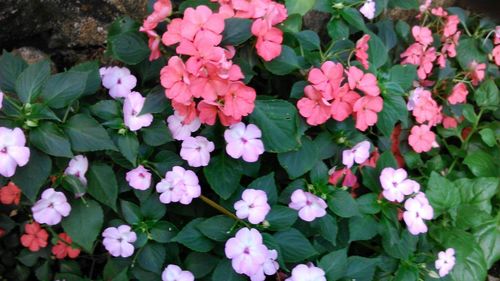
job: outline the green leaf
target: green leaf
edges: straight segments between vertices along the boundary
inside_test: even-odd
[[[149,127],[141,129],[142,136],[145,143],[150,146],[159,146],[169,142],[173,141],[170,131],[164,122],[160,120],[156,119]]]
[[[480,51],[479,47],[480,41],[472,38],[462,37],[465,39],[461,39],[456,47],[457,55],[456,57],[460,65],[464,70],[469,69],[470,64],[474,59],[478,63],[486,62],[486,55]]]
[[[298,81],[294,83],[290,92],[290,98],[300,99],[300,98],[304,96],[304,88],[309,84],[305,81]]]
[[[346,272],[345,277],[359,281],[368,281],[373,280],[373,278],[378,259],[374,258],[368,258],[357,256],[350,256],[347,261],[347,268]]]
[[[369,240],[376,236],[377,234],[378,222],[370,215],[365,215],[361,216],[356,216],[349,219],[349,242],[356,241],[365,240]]]
[[[68,190],[74,194],[75,196],[83,194],[86,192],[86,186],[76,177],[72,175],[64,175],[62,184],[65,189]]]
[[[474,95],[475,100],[480,107],[491,107],[496,108],[500,102],[500,98],[498,88],[495,83],[492,79],[488,79],[480,85],[480,86],[476,91]]]
[[[409,10],[410,9],[418,9],[419,5],[418,1],[416,0],[392,0],[388,2],[390,8],[391,7],[396,7]]]
[[[153,193],[147,199],[143,201],[141,199],[141,207],[140,205],[141,212],[145,219],[149,220],[154,221],[160,220],[165,215],[166,211],[166,206],[162,202],[161,203],[157,194]]]
[[[65,128],[65,133],[69,136],[73,150],[79,152],[85,152],[103,150],[116,150],[116,148],[105,129],[93,118],[85,114],[76,114],[67,121]]]
[[[0,89],[6,92],[15,92],[15,87],[16,81],[18,77],[28,65],[21,57],[15,56],[8,52],[4,51],[2,56],[0,58]]]
[[[250,19],[236,18],[229,18],[225,20],[225,28],[222,34],[223,38],[221,45],[225,46],[228,45],[237,46],[243,43],[249,39],[252,35],[251,30],[252,21]]]
[[[30,147],[30,157],[29,161],[26,165],[22,167],[18,167],[15,174],[12,178],[12,181],[21,189],[23,194],[32,202],[36,201],[40,187],[44,185],[51,172],[52,168],[52,162],[50,157],[36,149]]]
[[[476,120],[477,119],[477,115],[475,114],[474,107],[470,104],[464,104],[462,107],[462,113],[466,120],[467,120],[472,123],[474,123]]]
[[[164,261],[166,256],[166,251],[165,247],[161,244],[154,242],[148,242],[141,250],[137,257],[138,264],[143,268],[152,272],[159,274],[162,272],[163,266]]]
[[[238,161],[228,157],[224,155],[219,155],[212,158],[208,166],[203,169],[205,177],[213,190],[223,199],[228,199],[236,190],[239,186],[239,184],[242,174],[241,169],[239,166]]]
[[[47,105],[52,108],[58,109],[63,108],[71,104],[72,102],[80,97],[85,89],[85,81],[87,78],[87,74],[80,72],[64,72],[51,76],[46,82],[41,92],[41,96]]]
[[[251,188],[265,191],[267,195],[269,204],[272,205],[277,203],[277,188],[276,183],[274,177],[274,171],[269,174],[256,179],[249,184],[247,188]]]
[[[152,163],[157,171],[162,175],[164,175],[167,171],[171,170],[174,166],[179,166],[183,164],[183,160],[179,157],[178,153],[175,153],[171,151],[165,150],[164,151],[160,151],[155,157],[153,162]]]
[[[299,121],[297,111],[295,106],[288,102],[283,100],[257,100],[255,104],[255,108],[250,117],[251,123],[255,123],[262,131],[262,139],[265,145],[266,151],[278,153],[287,152],[299,148],[300,144],[300,135],[298,129],[298,125]]]
[[[316,250],[314,248],[309,241],[301,232],[294,228],[290,228],[289,230],[283,231],[278,232],[273,235],[276,241],[281,248],[283,256],[285,261],[290,263],[301,262],[317,254]],[[293,247],[290,246],[293,245]]]
[[[122,154],[131,164],[135,166],[136,164],[137,157],[139,148],[139,142],[136,135],[135,134],[131,132],[127,132],[127,133],[123,135],[119,135],[117,138],[117,144],[119,149]]]
[[[116,211],[116,202],[118,194],[118,185],[116,180],[115,173],[111,167],[105,164],[99,163],[92,163],[89,170],[87,174],[88,182],[88,193],[100,202]]]
[[[230,218],[224,215],[218,215],[209,218],[203,221],[197,225],[198,230],[204,235],[209,238],[215,241],[222,242],[227,241],[231,236],[230,230],[233,226],[235,222]]]
[[[283,45],[282,50],[280,55],[271,61],[264,63],[265,68],[275,75],[280,75],[280,76],[288,74],[300,68],[299,60],[294,50],[287,45]]]
[[[173,238],[173,241],[180,243],[192,250],[199,252],[208,252],[214,247],[214,243],[203,235],[198,229],[198,225],[204,220],[200,218],[197,218],[188,223],[177,235],[177,236]]]
[[[58,157],[66,157],[70,158],[73,157],[69,140],[62,130],[54,123],[50,122],[44,122],[40,126],[33,129],[30,133],[30,142],[39,149],[44,152],[50,155]]]
[[[297,211],[284,206],[274,205],[271,210],[266,217],[266,219],[269,223],[268,229],[272,231],[276,231],[285,230],[289,228],[294,224],[297,219],[298,214]]]
[[[89,61],[77,65],[73,67],[68,71],[72,72],[79,73],[86,75],[84,83],[85,86],[83,92],[83,96],[87,96],[96,93],[99,89],[101,85],[101,80],[99,70],[99,63],[96,61]]]
[[[386,136],[390,136],[394,129],[395,124],[399,121],[402,121],[403,123],[407,123],[408,117],[408,111],[406,107],[406,102],[401,96],[393,94],[384,94],[383,97],[383,109],[379,114],[377,124],[377,128]]]
[[[195,278],[201,278],[209,274],[215,267],[219,263],[219,259],[209,254],[203,253],[191,252],[186,258],[185,262],[186,270],[192,272]]]
[[[356,202],[348,192],[343,190],[335,190],[332,194],[328,201],[328,206],[330,210],[334,212],[338,216],[346,218],[355,216],[359,214],[359,210]]]
[[[457,206],[460,202],[460,198],[459,189],[451,182],[437,173],[433,171],[430,176],[426,191],[426,195],[430,203],[436,212],[440,213],[441,212],[447,211],[453,207]]]
[[[18,76],[16,81],[15,88],[16,93],[20,100],[24,103],[29,103],[39,95],[41,91],[43,85],[50,75],[50,65],[49,61],[44,60],[35,64],[30,65]]]
[[[366,31],[367,29],[365,25],[363,17],[361,15],[357,9],[350,7],[349,7],[342,9],[340,12],[341,17],[350,25],[361,31]]]
[[[134,65],[139,63],[143,60],[147,58],[150,52],[149,48],[142,36],[141,36],[136,32],[131,31],[129,32],[121,33],[115,36],[111,37],[111,48],[114,58],[120,61],[130,65]]]
[[[285,0],[286,10],[287,8],[288,15],[296,14],[300,14],[301,16],[305,15],[308,11],[314,7],[316,0]]]
[[[368,42],[369,47],[368,52],[368,59],[370,63],[369,65],[377,69],[386,63],[388,59],[388,50],[387,48],[378,36],[372,33],[370,35],[370,39]]]
[[[380,173],[384,168],[388,167],[391,167],[397,169],[398,167],[397,163],[393,155],[390,151],[384,151],[386,152],[382,153],[377,161],[376,166],[377,169]]]
[[[38,104],[33,104],[31,108],[31,113],[28,117],[32,120],[46,120],[61,121],[57,115],[50,109],[45,105],[44,104],[36,103]]]
[[[49,280],[50,280],[51,276],[51,270],[49,261],[47,260],[40,266],[35,270],[35,276],[36,276],[38,280],[44,280],[42,281]]]
[[[492,267],[494,263],[500,259],[500,225],[498,219],[491,219],[493,220],[486,221],[473,229],[473,234],[476,240],[481,248],[487,263],[487,267],[490,268]]]
[[[394,281],[409,281],[418,280],[419,275],[419,271],[417,267],[404,264],[400,264],[400,265],[396,273]]]
[[[500,179],[497,177],[490,177],[488,178],[482,178],[470,179],[464,178],[456,180],[454,183],[458,188],[460,193],[460,201],[463,205],[465,203],[477,205],[483,210],[490,214],[491,210],[491,203],[489,202],[495,194],[500,183]]]
[[[232,267],[231,263],[232,262],[227,259],[222,258],[219,262],[217,266],[214,270],[211,280],[214,281],[222,281],[220,280],[229,281],[244,281],[248,279],[246,278],[242,275],[237,274]]]
[[[97,236],[101,233],[101,229],[103,224],[103,212],[99,204],[92,200],[87,200],[87,202],[80,200],[72,201],[72,207],[70,215],[62,221],[62,225],[65,232],[72,238],[73,242],[83,247],[87,252],[92,253],[93,245],[96,240]]]
[[[483,128],[479,133],[484,143],[491,147],[493,147],[497,144],[497,140],[496,139],[495,134],[492,129],[488,128]]]
[[[172,239],[177,235],[178,231],[177,227],[171,223],[169,222],[163,221],[159,221],[152,227],[150,231],[151,237],[154,241],[161,243],[166,243],[171,242]]]
[[[190,8],[195,8],[199,6],[200,5],[204,5],[208,7],[213,11],[215,11],[218,7],[217,3],[212,2],[209,0],[185,0],[181,2],[179,6],[179,12],[183,14],[186,9],[192,7]]]
[[[332,252],[322,257],[318,264],[318,266],[324,270],[326,274],[327,280],[332,281],[339,280],[345,274],[347,267],[347,249],[341,249]]]
[[[142,219],[142,214],[141,214],[139,206],[131,202],[123,200],[120,200],[121,212],[122,215],[125,220],[128,224],[133,225],[138,224]]]
[[[410,32],[410,26],[406,22],[402,20],[398,20],[395,27],[396,32],[400,39],[401,39],[405,42],[408,42],[408,40]]]
[[[315,219],[312,223],[312,225],[313,229],[317,229],[317,233],[323,237],[325,239],[330,242],[334,245],[336,245],[336,241],[338,230],[337,221],[330,215],[328,214],[320,218]]]
[[[121,118],[121,115],[120,110],[121,112],[120,106],[118,102],[114,100],[104,100],[98,102],[90,107],[90,110],[92,114],[93,115],[104,120],[109,120],[117,118]]]
[[[297,39],[304,50],[311,51],[315,50],[319,50],[321,48],[320,43],[320,39],[317,33],[313,31],[309,30],[305,30],[294,34]]]
[[[316,163],[318,156],[316,147],[313,141],[306,137],[302,137],[302,146],[296,151],[292,151],[278,154],[278,159],[280,164],[287,172],[291,179],[297,178],[303,175],[312,169]]]
[[[154,113],[160,113],[165,111],[168,107],[168,102],[166,97],[165,96],[164,89],[160,87],[155,87],[151,92],[146,95],[146,101],[145,99],[144,105],[141,111],[141,114]]]
[[[491,177],[500,175],[500,170],[497,163],[498,163],[490,154],[480,150],[478,151],[470,152],[464,160],[463,163],[468,166],[468,167],[475,176],[480,177]]]
[[[381,208],[380,203],[378,203],[377,195],[374,193],[368,193],[361,196],[356,200],[359,208],[360,212],[366,214],[376,214],[380,212]]]
[[[292,33],[299,32],[302,28],[302,16],[298,14],[289,14],[286,20],[281,24],[281,28],[283,31]]]
[[[405,64],[407,65],[396,65],[391,68],[389,72],[389,81],[396,83],[401,86],[401,88],[405,91],[411,89],[413,85],[413,81],[417,80],[417,76],[416,67],[413,65]]]
[[[327,30],[329,35],[332,40],[343,40],[348,38],[349,36],[349,26],[341,19],[337,19],[332,17],[327,26]]]

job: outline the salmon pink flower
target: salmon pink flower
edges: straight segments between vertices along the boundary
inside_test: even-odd
[[[225,115],[230,116],[236,120],[240,120],[243,116],[247,116],[249,114],[253,111],[255,105],[256,93],[254,89],[245,85],[241,82],[234,82],[229,86],[228,91],[224,97],[224,107],[223,111]]]
[[[144,21],[142,27],[141,25],[140,31],[147,31],[152,30],[157,27],[158,24],[171,14],[172,10],[172,5],[170,1],[171,0],[159,0],[154,3],[153,8],[153,13],[147,17]]]
[[[329,118],[331,114],[331,105],[329,101],[323,96],[321,91],[316,90],[313,86],[309,85],[304,88],[305,96],[297,102],[297,106],[301,115],[306,118],[306,121],[308,124],[313,126],[325,123]]]
[[[256,275],[260,271],[262,266],[267,260],[268,249],[263,243],[262,236],[257,229],[242,228],[236,233],[235,237],[229,239],[225,245],[225,254],[227,258],[231,259],[233,269],[238,273],[250,276]]]
[[[21,191],[13,182],[9,182],[8,184],[0,189],[0,202],[5,205],[9,205],[12,204],[19,205],[21,196]]]
[[[424,80],[427,76],[427,75],[431,73],[433,68],[433,63],[436,59],[437,57],[436,52],[434,47],[431,47],[424,51],[423,55],[421,58],[420,64],[418,65],[417,72],[419,79]]]
[[[446,17],[446,20],[443,32],[443,36],[447,37],[451,37],[453,35],[457,32],[457,28],[460,21],[459,17],[456,15],[450,15]]]
[[[439,277],[443,277],[449,274],[449,273],[453,268],[455,264],[456,260],[455,259],[455,251],[453,248],[449,248],[445,251],[442,251],[438,253],[438,258],[435,262],[435,266],[439,271]]]
[[[251,189],[245,189],[242,195],[242,199],[234,203],[234,209],[235,207],[237,218],[244,219],[248,218],[248,221],[253,224],[258,224],[264,221],[266,216],[271,209],[267,201],[267,193],[261,190]]]
[[[184,271],[178,266],[173,264],[169,264],[164,270],[161,275],[162,281],[194,281],[195,279],[193,274],[189,271]]]
[[[497,66],[500,66],[500,45],[498,45],[493,49],[492,54],[494,61]],[[1,107],[1,99],[0,101],[0,109]]]
[[[140,190],[146,190],[150,187],[151,181],[151,173],[141,165],[138,166],[138,167],[126,173],[126,179],[129,185],[135,189]]]
[[[351,90],[358,89],[365,93],[366,95],[373,96],[380,96],[380,90],[378,86],[376,77],[370,73],[363,73],[363,71],[356,67],[352,65],[347,72],[348,82],[349,86]]]
[[[190,102],[193,95],[192,94],[190,88],[191,81],[194,79],[191,74],[188,73],[186,67],[181,59],[177,56],[174,56],[169,59],[167,66],[163,67],[160,73],[160,78],[162,86],[165,88],[165,94],[167,98],[171,99],[176,102],[186,104]]]
[[[159,35],[153,30],[143,30],[141,27],[140,31],[144,32],[147,34],[148,38],[148,46],[151,52],[150,56],[149,57],[149,61],[153,61],[157,59],[161,56],[160,47],[160,43],[161,39]]]
[[[321,268],[317,267],[316,267],[312,264],[304,265],[306,264],[300,264],[298,265],[292,269],[291,276],[288,278],[284,280],[287,281],[327,281],[326,276],[325,278],[325,273]]]
[[[383,189],[383,195],[388,201],[403,202],[405,197],[403,196],[418,192],[420,190],[420,186],[417,182],[407,178],[407,173],[403,168],[397,169],[389,167],[383,169],[380,175],[379,179]]]
[[[432,31],[429,28],[425,27],[417,26],[413,26],[412,29],[412,34],[416,42],[420,43],[421,44],[425,47],[433,43]]]
[[[366,34],[365,33],[356,43],[356,49],[355,56],[356,58],[366,70],[369,66],[368,58],[368,54],[367,52],[369,48],[368,43],[370,39],[370,35]]]
[[[342,154],[342,162],[346,167],[350,169],[353,166],[354,162],[359,164],[363,163],[369,158],[370,154],[370,149],[371,145],[370,142],[366,141],[362,141],[354,146],[352,149],[344,150]]]
[[[425,90],[421,90],[419,98],[417,103],[416,103],[412,113],[418,123],[422,123],[427,122],[430,126],[434,126],[442,121],[442,117],[441,108],[434,99],[432,99],[430,91]]]
[[[353,111],[355,114],[356,124],[356,128],[364,132],[368,127],[376,124],[378,118],[377,115],[378,112],[382,111],[383,105],[383,101],[381,97],[377,96],[364,96],[357,100],[353,107]]]
[[[114,66],[114,67],[105,68],[101,68],[100,70],[103,86],[109,90],[110,96],[114,99],[121,98],[125,98],[132,90],[137,84],[137,80],[135,76],[131,74],[130,69],[123,67],[122,68]]]
[[[121,225],[117,227],[109,227],[104,230],[102,234],[104,238],[102,243],[106,249],[112,256],[117,257],[121,257],[126,258],[132,256],[134,251],[134,246],[132,245],[137,239],[136,233],[132,230],[130,226],[126,225]]]
[[[47,247],[47,241],[49,236],[46,230],[42,228],[37,222],[33,222],[33,223],[25,225],[25,234],[22,235],[20,239],[22,245],[27,248],[32,252],[36,252],[43,248]]]
[[[214,125],[218,116],[220,121],[222,125],[227,126],[232,125],[241,121],[241,119],[235,119],[230,116],[226,115],[223,110],[223,105],[217,102],[211,102],[204,100],[198,103],[199,117],[201,123],[209,125]]]
[[[460,82],[453,87],[451,95],[447,98],[448,102],[451,104],[457,104],[466,102],[466,98],[468,94],[467,85],[466,87],[465,83]]]
[[[414,126],[412,127],[410,135],[408,139],[410,146],[418,153],[426,152],[430,151],[434,147],[438,147],[435,138],[435,133],[431,131],[429,125],[421,125],[419,126]]]
[[[64,193],[55,191],[52,187],[44,191],[41,196],[41,199],[36,202],[31,209],[33,213],[33,217],[35,221],[41,224],[44,223],[48,225],[55,225],[59,223],[62,219],[62,217],[67,217],[70,213],[71,207],[67,201],[66,197]]]
[[[424,193],[419,192],[412,198],[407,199],[404,204],[405,210],[403,214],[403,218],[408,227],[408,231],[413,235],[417,235],[421,233],[426,233],[428,229],[423,220],[431,220],[433,217],[433,208],[429,203]]]
[[[357,188],[359,185],[356,177],[349,168],[345,168],[338,170],[332,169],[331,173],[330,171],[329,183],[333,185],[337,185],[343,177],[342,186],[345,186],[353,188]]]
[[[306,192],[300,189],[296,189],[291,196],[291,201],[288,207],[299,211],[298,213],[300,218],[305,221],[310,222],[317,218],[322,217],[326,215],[326,211],[327,205],[325,201],[321,198],[309,192]]]
[[[201,194],[201,189],[198,178],[194,172],[190,170],[187,170],[182,167],[178,166],[174,166],[171,171],[167,172],[164,179],[161,180],[156,186],[156,191],[162,194],[158,197],[162,203],[167,204],[174,202],[179,202],[182,204],[187,205],[191,203],[193,199],[199,197]]]
[[[366,0],[359,10],[361,14],[367,18],[367,19],[372,20],[375,16],[376,8],[376,4],[374,0]]]
[[[335,63],[331,61],[327,61],[322,64],[320,69],[318,68],[312,68],[308,75],[308,80],[313,86],[316,90],[320,91],[325,99],[330,100],[333,96],[334,92],[338,91],[340,85],[343,80],[344,69],[341,63]]]
[[[255,124],[250,124],[246,127],[244,123],[240,122],[230,126],[224,133],[224,137],[227,143],[226,152],[233,158],[237,159],[242,157],[244,161],[249,162],[256,162],[261,154],[265,151],[263,142],[260,139],[262,135],[261,131]]]
[[[448,116],[444,116],[443,121],[443,126],[445,129],[456,128],[458,125],[458,120],[453,117]]]
[[[421,44],[417,43],[414,43],[408,47],[400,56],[403,60],[402,60],[401,64],[406,64],[419,65],[422,57],[423,57],[424,53],[424,48]]]
[[[446,17],[448,14],[448,12],[441,7],[435,7],[437,8],[433,8],[431,11],[432,14],[438,17]]]
[[[266,33],[262,35],[257,37],[257,41],[256,45],[257,53],[260,57],[266,61],[270,61],[277,57],[281,54],[282,49],[283,33],[279,28],[271,27]]]
[[[29,148],[25,146],[26,142],[26,139],[22,130],[19,128],[10,129],[5,127],[0,127],[0,175],[7,177],[12,177],[15,173],[16,167],[19,166],[21,167],[26,165],[28,163],[30,156],[30,152]]]
[[[196,118],[198,114],[198,113],[196,109],[196,103],[192,100],[188,103],[187,104],[179,103],[173,100],[171,101],[173,109],[179,113],[179,115],[184,117],[184,121],[186,124],[189,123],[193,122]]]
[[[58,259],[63,259],[66,257],[72,258],[73,259],[79,256],[81,250],[78,248],[73,248],[71,244],[72,243],[72,239],[69,235],[65,233],[62,233],[58,235],[59,238],[56,245],[53,246],[51,251],[55,256]]]
[[[360,95],[354,91],[350,90],[347,84],[344,84],[339,90],[333,93],[334,100],[331,103],[331,112],[332,118],[338,121],[344,121],[353,111],[353,107],[355,103],[360,97]]]
[[[179,140],[183,140],[191,136],[191,132],[192,133],[196,131],[200,128],[201,124],[200,119],[196,118],[189,123],[185,123],[185,117],[179,114],[176,110],[173,115],[169,116],[167,119],[168,127],[174,139]]]
[[[221,34],[224,29],[224,18],[219,14],[214,14],[208,7],[204,5],[200,5],[195,8],[188,7],[184,12],[184,16],[180,33],[182,37],[190,41],[194,41],[195,37],[198,33],[202,33],[204,37],[205,36],[210,37],[214,45],[219,44],[222,39],[222,35]]]
[[[167,27],[167,31],[163,33],[162,38],[162,43],[166,45],[166,46],[170,46],[180,42],[182,40],[184,40],[181,34],[181,31],[183,27],[183,20],[180,18],[175,18],[169,23]]]
[[[141,96],[141,94],[137,92],[131,92],[126,98],[123,105],[124,121],[125,125],[129,128],[130,131],[136,131],[144,127],[150,126],[153,120],[153,115],[149,113],[145,114],[141,114],[145,102],[145,98]]]
[[[482,63],[478,64],[474,59],[470,64],[469,67],[470,71],[469,75],[471,76],[472,83],[475,87],[476,86],[483,80],[485,76],[486,64]]]
[[[189,137],[185,139],[182,143],[182,147],[180,153],[181,158],[187,161],[191,167],[196,167],[207,166],[210,160],[210,154],[215,148],[214,143],[201,136],[195,137]]]

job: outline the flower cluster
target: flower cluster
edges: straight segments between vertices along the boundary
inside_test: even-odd
[[[172,5],[170,0],[159,0],[154,3],[153,8],[153,12],[144,20],[143,24],[140,28],[140,31],[146,33],[148,37],[148,43],[151,53],[149,59],[151,61],[158,59],[161,55],[160,48],[160,44],[161,38],[155,30],[156,27],[169,16],[171,15],[172,11]]]
[[[10,182],[5,186],[1,188],[0,189],[0,203],[4,204],[5,205],[11,205],[9,204],[19,205],[21,197],[21,191],[18,186],[13,183],[14,182]]]
[[[32,252],[38,252],[39,250],[48,246],[48,242],[49,234],[40,224],[36,222],[25,224],[24,229],[24,233],[20,239],[21,244]],[[55,258],[59,259],[63,259],[67,257],[74,259],[79,256],[81,250],[72,244],[72,240],[70,236],[66,233],[60,233],[57,237],[57,243],[52,247],[51,251]]]
[[[172,168],[172,170],[167,172],[164,179],[161,180],[156,186],[156,191],[162,194],[158,197],[162,203],[167,204],[177,202],[179,202],[186,205],[191,203],[192,199],[199,197],[201,194],[201,189],[198,178],[194,172],[189,170],[185,170],[184,167],[176,166]]]
[[[308,81],[312,84],[306,86],[304,90],[305,96],[298,101],[297,106],[301,115],[306,118],[309,125],[317,125],[325,123],[328,119],[332,118],[337,121],[344,121],[352,114],[356,120],[356,128],[363,131],[377,122],[377,113],[381,111],[383,106],[383,99],[379,96],[380,92],[375,75],[369,73],[365,73],[355,66],[349,67],[345,72],[347,79],[346,83],[342,84],[344,80],[344,68],[342,64],[328,61],[321,65],[321,68],[314,68],[309,72]],[[362,96],[357,92],[361,92],[365,95]]]

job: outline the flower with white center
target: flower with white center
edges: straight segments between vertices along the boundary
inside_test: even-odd
[[[200,119],[196,117],[196,118],[188,124],[184,123],[185,117],[181,115],[176,111],[172,115],[167,118],[168,127],[174,139],[179,140],[184,140],[192,135],[191,134],[199,129],[201,125]]]
[[[225,131],[224,136],[227,143],[226,151],[231,157],[236,159],[242,157],[244,161],[249,162],[256,162],[261,154],[265,152],[264,145],[261,139],[262,134],[260,129],[254,124],[250,124],[246,127],[244,123],[240,122],[231,126]]]
[[[403,218],[408,227],[408,231],[413,235],[417,235],[421,233],[426,233],[428,229],[423,220],[431,220],[433,217],[433,208],[429,203],[424,193],[419,192],[412,198],[407,199],[404,205],[405,211],[403,214]]]
[[[358,164],[360,164],[364,162],[369,158],[370,154],[370,149],[371,145],[370,142],[366,141],[362,141],[354,146],[353,148],[348,150],[344,150],[342,154],[342,160],[343,164],[349,168],[351,168],[354,164],[354,162]]]
[[[124,98],[128,96],[136,85],[137,84],[137,80],[135,76],[131,74],[130,70],[124,67],[120,68],[115,66],[116,67],[100,68],[100,74],[102,81],[104,87],[109,89],[109,93],[111,97],[115,99],[120,98]]]
[[[375,1],[371,0],[367,0],[360,9],[360,13],[364,15],[367,19],[372,20],[375,16],[376,9],[376,5]]]
[[[455,264],[455,251],[453,248],[449,248],[445,251],[442,251],[438,253],[438,258],[435,262],[435,266],[437,270],[438,269],[440,278],[441,277],[443,277],[449,274],[449,273],[453,268]]]
[[[127,225],[121,225],[117,227],[110,227],[106,228],[102,234],[104,238],[102,243],[106,249],[112,256],[117,257],[124,257],[124,258],[132,256],[134,252],[134,246],[132,245],[137,239],[136,233],[132,231],[131,227]]]
[[[142,190],[146,190],[150,187],[151,181],[151,173],[141,165],[138,166],[138,167],[126,173],[126,179],[130,186],[134,188],[135,189]]]
[[[172,170],[167,172],[165,178],[160,181],[156,186],[156,191],[161,194],[159,198],[162,203],[167,204],[174,202],[179,202],[186,205],[191,203],[192,199],[199,197],[201,194],[201,189],[198,178],[194,172],[189,170],[185,170],[184,167],[176,166],[172,168]]]
[[[153,115],[149,113],[145,114],[140,114],[143,108],[145,102],[145,98],[141,96],[141,94],[137,92],[131,92],[125,99],[123,107],[124,121],[125,125],[132,131],[136,131],[144,127],[150,126],[153,120]]]
[[[71,208],[64,193],[55,191],[52,187],[44,191],[41,196],[41,199],[36,202],[31,209],[33,213],[33,217],[35,221],[41,224],[54,225],[58,224],[62,219],[62,217],[66,217],[71,213]]]
[[[26,142],[26,139],[23,132],[20,128],[8,129],[10,128],[0,127],[0,175],[7,177],[12,177],[15,173],[17,166],[23,167],[28,163],[30,155],[30,151],[28,147],[25,146]]]
[[[246,189],[242,195],[242,200],[235,202],[234,207],[238,218],[243,219],[248,218],[248,221],[253,224],[258,224],[264,221],[266,216],[271,209],[267,201],[267,193],[261,190],[251,189]]]
[[[189,271],[184,271],[178,266],[173,264],[169,264],[164,270],[161,275],[162,281],[194,281],[194,275]]]
[[[289,278],[285,279],[285,281],[327,281],[326,277],[325,276],[325,272],[320,268],[315,266],[311,263],[307,265],[303,264],[300,264],[293,268],[291,275]]]
[[[210,154],[215,148],[214,143],[205,138],[206,137],[198,136],[196,137],[189,137],[185,139],[182,143],[182,147],[180,153],[181,158],[187,161],[190,166],[195,167],[207,166],[210,160]]]
[[[309,192],[306,192],[300,189],[293,191],[291,198],[291,202],[288,207],[299,211],[298,214],[301,219],[305,221],[311,222],[317,218],[322,217],[326,215],[326,211],[327,205],[325,201],[321,198]]]
[[[407,195],[418,192],[420,189],[420,185],[415,181],[407,178],[407,173],[403,168],[397,169],[389,167],[383,169],[381,173],[379,178],[383,189],[383,195],[388,201],[404,202],[404,196]]]

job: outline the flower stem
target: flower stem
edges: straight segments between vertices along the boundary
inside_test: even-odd
[[[240,219],[232,213],[230,212],[226,209],[212,200],[208,198],[201,194],[199,198],[207,204],[225,215],[234,219],[248,227],[250,226],[245,222]]]

